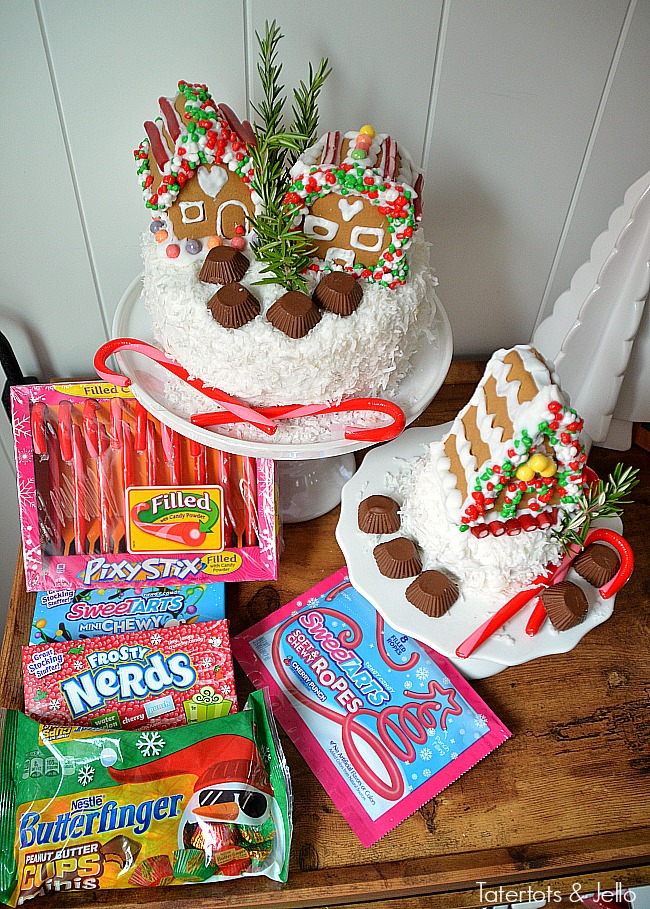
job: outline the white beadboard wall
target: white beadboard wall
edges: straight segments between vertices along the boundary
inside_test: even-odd
[[[138,235],[148,221],[137,184],[131,152],[143,135],[142,122],[156,114],[158,96],[172,93],[178,79],[206,82],[215,96],[252,120],[251,102],[258,98],[255,33],[275,17],[286,36],[280,48],[285,85],[290,88],[306,76],[308,62],[327,55],[334,69],[321,100],[321,129],[349,129],[367,122],[403,141],[426,171],[423,227],[432,244],[440,295],[452,322],[457,355],[486,355],[499,346],[528,341],[536,324],[549,312],[632,182],[650,169],[650,0],[412,0],[396,9],[394,0],[302,0],[195,0],[179,18],[179,5],[165,0],[114,0],[106,4],[81,0],[9,0],[0,10],[0,100],[5,152],[0,281],[0,329],[11,341],[24,371],[40,377],[89,375],[95,349],[108,338],[113,315],[122,293],[139,270]],[[18,525],[11,435],[8,421],[0,413],[0,624],[6,608],[18,545]]]

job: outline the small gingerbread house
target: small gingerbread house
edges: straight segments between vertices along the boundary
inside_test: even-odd
[[[510,350],[500,349],[491,358],[473,396],[454,421],[448,433],[430,449],[445,496],[445,507],[450,521],[479,537],[561,526],[567,515],[576,510],[576,498],[583,490],[582,469],[587,458],[578,437],[584,423],[567,404],[548,367],[537,351],[528,346],[517,346]]]
[[[318,271],[345,270],[368,280],[394,287],[406,280],[408,266],[406,253],[421,216],[421,199],[423,176],[406,151],[388,135],[375,133],[371,126],[363,126],[361,130],[346,133],[328,132],[302,154],[291,170],[292,183],[285,197],[285,204],[290,212],[295,213],[295,223],[314,244],[313,269]]]
[[[152,211],[152,229],[158,241],[164,244],[169,258],[178,258],[182,246],[190,254],[200,252],[206,239],[212,236],[228,239],[238,236],[251,240],[250,216],[257,212],[259,199],[250,187],[253,170],[249,149],[256,141],[252,128],[247,121],[241,122],[225,104],[215,104],[205,85],[180,81],[176,98],[159,98],[160,115],[156,120],[144,122],[147,137],[134,152],[146,206]]]

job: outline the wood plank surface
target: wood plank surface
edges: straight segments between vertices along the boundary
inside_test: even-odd
[[[57,908],[95,906],[150,907],[191,905],[195,907],[332,906],[407,909],[460,909],[478,905],[478,880],[492,885],[542,884],[569,895],[576,881],[584,890],[650,882],[650,717],[648,709],[649,654],[647,513],[650,494],[650,454],[637,446],[625,453],[594,449],[589,462],[604,477],[619,460],[641,468],[641,482],[625,515],[625,534],[635,550],[638,565],[629,583],[618,596],[612,619],[592,630],[570,654],[548,656],[472,684],[512,731],[511,739],[372,847],[364,850],[287,736],[280,731],[295,789],[294,831],[289,882],[282,886],[262,878],[196,887],[94,893],[90,899],[79,894],[57,896]],[[334,536],[338,515],[338,509],[312,522],[286,526],[278,582],[227,585],[227,610],[233,636],[339,569],[345,562]],[[21,707],[20,645],[27,641],[35,595],[25,592],[19,557],[0,663],[0,706]],[[450,420],[469,397],[483,369],[482,363],[455,361],[440,394],[417,424],[426,425]],[[251,685],[237,666],[238,697],[243,704]]]

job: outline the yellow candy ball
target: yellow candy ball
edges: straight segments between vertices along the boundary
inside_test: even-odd
[[[536,453],[529,459],[528,463],[533,470],[540,473],[547,468],[550,462],[548,457],[545,455],[540,453]]]
[[[155,239],[157,243],[161,243],[165,241],[168,237],[168,232],[163,229],[159,229],[155,234]]]
[[[557,471],[557,466],[554,462],[550,461],[549,466],[544,470],[539,472],[541,476],[545,478],[549,478],[555,475]]]
[[[366,134],[373,138],[374,138],[375,134],[374,128],[370,125],[366,124],[358,131],[362,134]]]
[[[43,629],[46,625],[47,623],[45,619],[39,619],[35,624],[36,628],[39,629]]]
[[[532,468],[529,463],[521,465],[516,471],[516,478],[522,481],[528,482],[534,478],[535,472]]]

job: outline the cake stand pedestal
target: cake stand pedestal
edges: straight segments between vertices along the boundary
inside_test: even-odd
[[[288,523],[297,523],[319,517],[339,504],[343,487],[356,471],[354,452],[369,447],[374,443],[344,439],[342,426],[346,415],[338,415],[332,423],[332,436],[312,441],[274,441],[272,436],[261,441],[244,439],[228,434],[225,427],[203,427],[192,424],[187,414],[174,404],[169,392],[170,381],[177,381],[161,365],[134,351],[125,349],[114,355],[117,371],[131,379],[130,388],[134,396],[156,419],[183,435],[209,447],[248,457],[274,459],[279,478],[279,517]],[[391,399],[403,409],[408,425],[424,411],[443,383],[451,362],[453,347],[450,323],[440,301],[436,299],[437,309],[434,340],[423,338],[412,359],[410,370]],[[151,323],[142,298],[142,277],[138,276],[126,290],[116,310],[112,328],[113,338],[131,338],[155,345]],[[206,411],[214,403],[206,398]]]
[[[327,513],[339,504],[343,487],[356,471],[356,462],[353,454],[346,454],[315,461],[282,461],[276,462],[279,490],[279,509],[281,520],[286,523],[296,523],[317,518]]]

